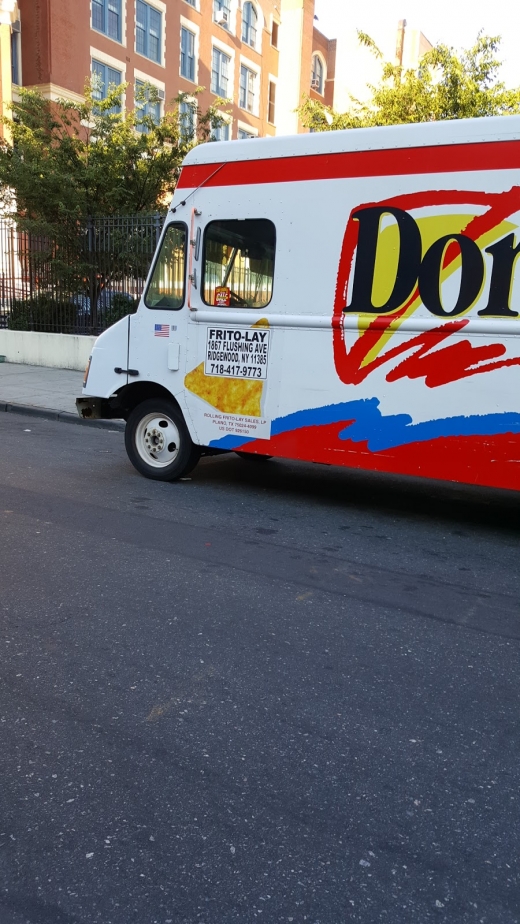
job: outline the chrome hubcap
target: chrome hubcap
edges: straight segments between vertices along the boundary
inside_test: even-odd
[[[153,467],[160,468],[167,466],[175,460],[179,452],[180,436],[177,426],[172,419],[166,416],[153,413],[145,416],[140,422],[136,430],[135,442],[138,453],[145,462]]]

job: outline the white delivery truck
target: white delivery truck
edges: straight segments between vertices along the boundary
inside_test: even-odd
[[[95,343],[77,411],[84,417],[125,418],[127,452],[135,467],[148,478],[174,480],[192,469],[202,452],[235,451],[244,456],[277,456],[514,489],[520,488],[520,184],[520,117],[505,117],[204,144],[187,156],[138,310],[103,333]]]

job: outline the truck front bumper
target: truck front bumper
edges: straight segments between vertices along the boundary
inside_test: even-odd
[[[94,420],[101,419],[123,419],[123,409],[120,407],[112,407],[109,399],[94,397],[80,397],[76,399],[76,406],[78,414],[81,418]]]

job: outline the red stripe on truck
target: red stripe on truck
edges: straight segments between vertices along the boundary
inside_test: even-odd
[[[300,156],[194,165],[183,167],[177,188],[212,187],[305,181],[312,180],[419,174],[428,174],[487,170],[520,169],[520,141],[503,141],[468,144],[450,145]]]

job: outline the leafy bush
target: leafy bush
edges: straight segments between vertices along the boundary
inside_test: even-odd
[[[8,321],[8,330],[25,330],[45,332],[75,333],[77,328],[77,307],[69,302],[58,302],[51,295],[41,294],[28,299],[14,299],[11,303]]]
[[[105,329],[128,315],[136,312],[140,300],[118,292],[111,294],[109,305],[106,309],[99,308],[102,325]]]

